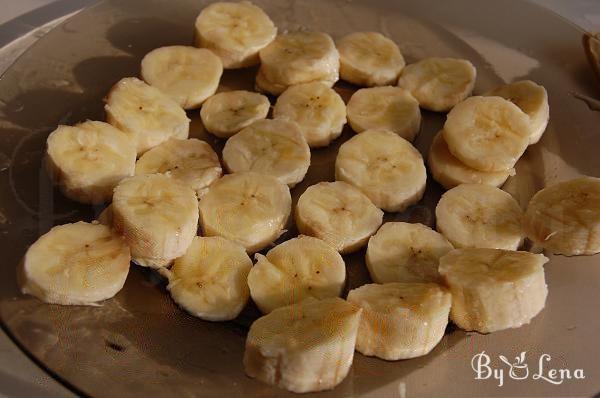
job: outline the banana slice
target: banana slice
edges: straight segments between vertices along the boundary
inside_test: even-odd
[[[136,78],[124,78],[114,85],[106,99],[105,111],[108,122],[128,134],[135,143],[138,155],[171,138],[187,139],[189,132],[189,120],[185,112],[179,105],[156,88],[151,86]]]
[[[374,356],[387,360],[396,360],[414,358],[428,354],[440,341],[444,335],[451,306],[451,294],[440,286],[433,283],[387,283],[385,284],[367,284],[350,291],[347,300],[360,306],[363,310],[356,343],[356,350],[366,356]]]
[[[216,136],[222,138],[229,138],[244,128],[259,120],[266,118],[270,108],[270,103],[267,97],[258,93],[241,90],[234,90],[236,91],[222,92],[214,95],[206,100],[202,106],[200,113],[202,122],[207,131]]]
[[[443,136],[443,132],[439,131],[434,138],[430,147],[427,162],[429,169],[434,180],[441,184],[444,188],[449,189],[461,184],[482,184],[499,187],[511,176],[515,175],[514,168],[503,171],[487,172],[474,169],[466,165],[456,158],[449,150]]]
[[[525,252],[493,249],[470,248],[454,250],[440,259],[439,271],[450,288],[452,296],[451,320],[462,329],[487,333],[509,328],[515,328],[526,324],[544,308],[547,292],[543,264],[549,260],[542,255]]]
[[[404,59],[398,47],[392,40],[377,32],[355,32],[345,36],[336,43],[340,56],[340,77],[344,80],[359,86],[384,86],[394,84],[405,65]]]
[[[141,63],[141,75],[144,81],[160,90],[180,105],[183,109],[191,109],[198,108],[205,100],[216,92],[223,70],[221,59],[209,50],[177,45],[158,48],[145,55]]]
[[[277,308],[300,302],[310,297],[317,299],[340,296],[345,283],[346,272],[344,261],[339,253],[322,240],[307,236],[300,236],[277,245],[264,256],[260,254],[256,254],[257,263],[253,266],[248,277],[248,283],[253,301],[263,313],[268,313]]]
[[[472,94],[475,83],[476,77],[476,70],[472,63],[464,59],[446,58],[439,58],[435,57],[425,59],[405,67],[398,81],[398,86],[408,90],[417,100],[422,108],[437,112],[446,112]]]
[[[139,175],[161,173],[178,180],[186,184],[196,191],[197,196],[201,197],[212,183],[222,176],[222,171],[218,156],[207,142],[196,139],[181,140],[177,139],[171,139],[155,147],[143,154],[136,163],[135,174]]]
[[[340,147],[335,164],[335,172],[336,180],[344,181],[358,187],[378,207],[386,211],[394,212],[401,211],[420,200],[424,193],[426,182],[426,171],[421,154],[406,140],[390,131],[382,130],[368,130],[350,139]]]
[[[389,130],[412,142],[420,130],[421,120],[421,115],[418,101],[407,91],[398,87],[386,86],[360,89],[353,94],[347,105],[347,113],[348,121],[353,130],[358,133],[371,129],[382,129]]]
[[[547,92],[544,87],[529,80],[525,80],[502,86],[495,89],[485,95],[502,97],[512,102],[530,117],[530,131],[529,144],[535,144],[540,140],[547,126],[549,119],[549,105]]]
[[[522,226],[523,212],[515,199],[508,193],[498,188],[487,185],[477,184],[461,184],[443,194],[436,207],[437,230],[443,234],[456,248],[472,247],[477,248],[489,248],[515,250],[522,244],[524,237]]]
[[[366,244],[370,236],[376,232],[383,220],[383,212],[376,207],[368,198],[356,188],[344,182],[338,181],[334,182],[322,182],[307,188],[298,200],[295,214],[296,224],[300,233],[321,239],[341,253],[349,253],[357,250]]]
[[[107,123],[96,121],[88,121],[72,126],[60,126],[47,137],[47,155],[46,160],[50,174],[65,196],[80,202],[95,204],[110,201],[112,197],[113,189],[123,178],[133,175],[135,167],[136,150],[134,144],[126,134]]]
[[[227,175],[215,182],[201,199],[199,205],[201,226],[205,236],[221,236],[238,243],[245,247],[247,252],[251,253],[261,250],[278,238],[282,233],[291,211],[291,199],[289,188],[274,177],[252,172],[244,172]]]
[[[23,293],[30,294],[45,302],[66,305],[92,305],[100,301],[111,298],[122,289],[129,271],[130,251],[123,239],[106,226],[81,222],[53,227],[49,232],[40,237],[27,251],[19,273],[21,289]]]
[[[326,146],[333,140],[339,137],[346,122],[346,106],[340,95],[327,85],[321,82],[315,82],[296,85],[289,88],[278,97],[273,112],[273,118],[282,119],[296,123],[300,128],[310,148]]]
[[[356,339],[362,310],[357,306],[339,298],[331,298],[322,300],[309,299],[297,304],[277,309],[255,321],[248,332],[243,362],[246,374],[263,382],[297,393],[302,393],[332,389],[346,377],[352,363]]]
[[[261,173],[273,176],[283,183],[291,187],[304,179],[310,165],[310,149],[301,131],[295,123],[282,120],[265,119],[257,121],[245,128],[226,142],[222,154],[224,163],[228,171],[232,173],[250,171]]]
[[[527,237],[553,254],[575,255],[592,255],[600,252],[600,178],[590,177],[582,177],[549,186],[536,193],[530,201],[525,214],[524,227]]]
[[[514,104],[507,100],[500,97],[484,97],[476,96],[467,99],[454,107],[447,117],[443,131],[443,135],[451,153],[463,163],[470,167],[483,171],[505,171],[511,169],[524,152],[529,142],[529,138],[531,133],[529,117]]]
[[[422,224],[418,224],[399,222],[389,222],[382,225],[376,234],[369,239],[366,255],[366,264],[372,280],[377,283],[404,282],[408,283],[421,282],[433,282],[437,283],[441,282],[438,270],[439,259],[454,248],[443,235]]]
[[[208,48],[220,57],[225,69],[233,69],[249,67],[259,63],[258,53],[276,37],[277,29],[271,19],[262,9],[247,1],[240,2],[216,2],[204,8],[197,18],[195,24],[195,40],[198,47]]]
[[[195,192],[188,186],[176,180],[161,174],[149,174],[130,177],[124,180],[115,188],[112,205],[113,223],[114,228],[125,237],[126,242],[130,246],[133,260],[138,265],[154,268],[159,268],[171,264],[172,260],[185,254],[197,231],[198,221],[198,204]]]

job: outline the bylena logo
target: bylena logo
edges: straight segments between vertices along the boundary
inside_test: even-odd
[[[503,355],[498,356],[499,360],[498,367],[494,367],[491,357],[484,351],[473,356],[471,363],[472,368],[475,373],[475,380],[482,380],[493,379],[498,382],[498,386],[503,387],[506,375],[513,380],[527,380],[525,379],[539,380],[556,385],[562,384],[565,380],[578,379],[585,379],[585,377],[583,369],[559,369],[555,368],[550,364],[552,357],[548,354],[542,354],[538,359],[535,367],[530,368],[526,360],[526,351],[522,352],[511,361]]]

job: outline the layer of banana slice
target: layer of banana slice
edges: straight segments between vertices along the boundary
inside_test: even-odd
[[[438,272],[439,259],[454,248],[451,243],[442,235],[423,224],[399,222],[389,222],[382,225],[376,234],[369,239],[365,260],[371,279],[377,283],[404,282],[408,283],[423,282],[440,282],[440,276]]]
[[[286,120],[296,123],[300,128],[310,148],[326,146],[333,140],[339,137],[346,122],[346,107],[342,97],[326,84],[319,82],[312,82],[291,86],[279,96],[273,110],[273,118]]]
[[[345,283],[346,273],[344,260],[338,252],[322,240],[307,236],[300,236],[277,245],[264,256],[260,254],[256,254],[257,263],[253,266],[248,276],[248,283],[252,299],[263,313],[268,313],[277,308],[300,302],[310,297],[317,299],[340,296]]]
[[[334,182],[321,182],[306,189],[298,200],[295,214],[296,224],[300,233],[321,239],[341,253],[347,253],[355,251],[364,246],[370,237],[377,231],[383,220],[383,212],[379,209],[359,190],[353,186],[341,181]]]
[[[407,91],[398,87],[386,86],[360,89],[353,94],[347,105],[347,113],[348,121],[353,130],[358,133],[371,129],[383,129],[390,130],[409,141],[413,141],[420,129],[421,121],[421,115],[418,101]]]
[[[212,183],[222,176],[222,171],[218,156],[209,144],[198,139],[189,139],[185,140],[171,139],[144,153],[137,162],[135,168],[135,175],[161,173],[181,181],[196,191],[197,196],[201,197]]]
[[[473,247],[478,248],[489,248],[515,250],[523,243],[524,233],[522,228],[523,212],[515,199],[508,193],[496,187],[480,184],[461,184],[444,193],[438,203],[435,210],[437,229],[457,248]]]
[[[525,232],[528,238],[551,253],[567,255],[592,255],[600,252],[600,178],[590,177],[581,177],[552,185],[541,190],[535,194],[529,203],[525,214],[524,223]]]
[[[251,171],[273,176],[283,183],[292,187],[304,179],[310,165],[310,149],[302,133],[296,124],[285,120],[277,119],[258,120],[227,140],[222,153],[224,164],[228,171],[233,173]]]
[[[336,43],[340,56],[340,78],[359,86],[383,86],[395,84],[401,71],[405,65],[404,59],[398,47],[392,40],[377,32],[355,32],[345,36]]]
[[[135,167],[136,151],[134,143],[126,134],[107,123],[96,121],[88,121],[72,126],[61,125],[48,136],[46,161],[49,173],[64,195],[79,202],[95,204],[110,201],[112,197],[113,189],[123,178],[133,175]]]
[[[157,48],[145,55],[141,63],[141,75],[144,81],[160,90],[185,109],[191,109],[198,108],[205,100],[216,92],[223,70],[221,59],[209,50],[180,45]]]
[[[108,227],[100,224],[81,222],[56,226],[37,240],[27,251],[19,270],[20,287],[23,293],[30,294],[45,302],[66,305],[91,305],[112,297],[122,289],[129,271],[130,259],[130,251],[124,240]]]
[[[547,92],[544,87],[529,80],[524,80],[501,86],[491,91],[485,95],[502,97],[512,102],[530,117],[530,131],[529,144],[536,144],[541,138],[546,129],[549,119],[549,105]]]
[[[183,255],[188,248],[197,232],[198,224],[198,203],[195,191],[187,185],[177,180],[161,174],[149,174],[130,177],[124,180],[115,188],[112,205],[113,227],[124,236],[127,243],[130,247],[133,261],[139,265],[154,268],[159,268],[171,264],[174,259]]]
[[[258,93],[242,90],[236,90],[232,91],[219,93],[209,98],[204,102],[200,111],[201,120],[206,130],[217,137],[224,138],[229,138],[254,122],[266,118],[270,108],[270,103],[267,97]]]
[[[519,251],[475,248],[454,250],[440,259],[439,271],[450,288],[452,296],[451,320],[461,329],[487,333],[509,328],[515,328],[526,324],[544,308],[547,292],[543,264],[549,260],[542,255]]]
[[[274,177],[253,172],[243,172],[224,176],[211,185],[207,193],[200,199],[199,206],[202,231],[205,236],[221,236],[238,243],[245,247],[247,252],[251,253],[261,250],[276,240],[283,232],[291,211],[291,198],[289,188]]]
[[[216,2],[204,8],[197,18],[195,24],[195,41],[197,46],[208,48],[220,57],[225,69],[232,69],[248,67],[259,63],[258,53],[276,37],[277,29],[271,19],[262,9],[247,1],[240,2]]]
[[[105,100],[106,102],[105,108],[107,121],[114,126],[128,134],[135,143],[138,155],[171,138],[184,139],[188,137],[190,121],[185,112],[177,103],[157,89],[136,78],[131,77],[122,79],[114,85]]]
[[[403,70],[398,81],[399,86],[409,91],[418,101],[422,108],[437,112],[446,112],[472,94],[476,78],[476,70],[472,63],[464,59],[432,57],[406,66]]]
[[[468,98],[454,107],[447,117],[443,130],[443,135],[450,151],[453,155],[466,165],[481,171],[505,171],[512,168],[528,146],[531,133],[529,118],[518,106],[501,97],[486,97],[476,96]]]
[[[426,183],[426,170],[423,159],[419,151],[406,140],[390,131],[384,130],[369,130],[355,136],[343,144],[339,149],[335,164],[335,172],[336,180],[344,181],[355,186],[368,196],[375,205],[381,209],[392,212],[402,211],[422,198]]]
[[[356,350],[364,355],[377,357],[387,360],[396,360],[414,358],[428,354],[442,339],[448,322],[448,318],[451,306],[451,295],[447,290],[434,283],[387,283],[385,284],[366,284],[349,292],[347,300],[360,306],[363,310],[356,343]]]
[[[279,308],[256,320],[251,326],[247,336],[243,362],[246,374],[263,382],[297,393],[302,393],[332,389],[346,377],[352,364],[357,334],[362,310],[357,306],[339,298],[330,298],[322,300],[309,299],[297,304]]]

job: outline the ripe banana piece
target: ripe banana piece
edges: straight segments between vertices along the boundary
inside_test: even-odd
[[[336,43],[340,56],[340,78],[359,86],[383,86],[395,84],[405,64],[404,59],[398,47],[392,40],[377,32],[355,32],[345,36]]]
[[[343,254],[353,252],[364,246],[371,235],[375,233],[383,221],[383,212],[374,205],[367,196],[351,185],[341,181],[334,182],[322,182],[308,187],[298,200],[295,215],[297,229],[303,234],[321,239]]]
[[[367,284],[350,291],[347,300],[360,306],[363,310],[356,343],[356,350],[366,356],[374,356],[387,360],[396,360],[414,358],[428,354],[442,339],[448,322],[448,318],[451,306],[451,295],[447,290],[434,283],[387,283],[385,284]]]
[[[486,97],[476,96],[468,98],[454,107],[447,117],[443,130],[443,136],[451,153],[463,163],[480,171],[505,171],[512,168],[528,146],[531,133],[529,118],[521,109],[506,99],[499,97]]]
[[[282,234],[291,211],[291,198],[289,188],[274,177],[253,172],[243,172],[226,175],[211,185],[208,191],[200,200],[199,206],[201,226],[204,236],[221,236],[243,245],[248,253],[253,253],[264,248],[277,239]]]
[[[155,49],[144,56],[141,63],[141,77],[150,85],[157,88],[180,105],[183,109],[194,109],[199,107],[205,100],[216,92],[223,70],[223,66],[219,57],[209,50],[186,46],[168,46]]]
[[[445,192],[438,203],[435,209],[437,228],[456,248],[472,247],[477,248],[489,248],[515,250],[523,243],[524,235],[522,227],[523,212],[515,199],[508,193],[498,188],[492,186],[479,184],[462,184]]]
[[[302,133],[296,124],[285,120],[264,119],[255,122],[227,140],[222,152],[224,164],[228,171],[232,173],[251,171],[273,176],[291,188],[304,179],[310,165],[310,149]]]
[[[259,120],[266,118],[270,108],[270,103],[267,97],[258,93],[241,90],[235,90],[233,91],[223,92],[216,94],[208,99],[204,102],[200,111],[201,120],[207,131],[216,136],[222,138],[229,138],[244,128]]]
[[[57,226],[42,236],[28,249],[19,271],[20,285],[23,293],[30,294],[45,302],[66,305],[91,305],[112,297],[122,289],[129,271],[130,259],[130,250],[122,238],[106,226],[95,223],[79,222]]]
[[[347,105],[347,115],[348,121],[353,130],[358,133],[372,129],[382,129],[389,130],[412,142],[420,130],[421,120],[421,115],[418,101],[407,91],[398,87],[385,86],[360,89],[353,94]]]
[[[389,222],[382,225],[375,235],[369,239],[366,255],[366,264],[372,280],[377,283],[405,282],[405,283],[428,282],[439,283],[441,280],[438,271],[439,259],[454,248],[444,236],[424,225],[417,223]]]
[[[218,156],[207,142],[196,139],[181,140],[177,139],[170,139],[144,153],[137,162],[135,168],[135,175],[161,173],[180,181],[194,189],[198,197],[201,197],[212,183],[222,176],[222,171]]]
[[[197,18],[195,24],[195,41],[197,46],[208,48],[220,57],[225,69],[233,69],[249,67],[259,63],[258,53],[276,37],[277,29],[271,19],[262,9],[247,1],[240,2],[216,2],[204,8]]]
[[[113,225],[116,231],[123,235],[131,250],[133,261],[139,265],[154,268],[159,268],[171,264],[174,259],[184,255],[197,231],[198,223],[198,202],[194,189],[177,180],[161,174],[149,174],[130,177],[124,180],[115,188],[112,205]]]
[[[344,181],[358,188],[378,207],[383,210],[393,212],[402,211],[422,198],[426,183],[426,171],[421,154],[408,141],[388,130],[367,130],[345,142],[339,149],[335,164],[335,172],[336,180]]]
[[[300,128],[310,148],[326,146],[333,140],[339,137],[346,122],[346,106],[340,95],[327,85],[321,82],[313,82],[291,86],[281,94],[278,98],[273,111],[273,118],[287,120],[296,123]]]
[[[105,108],[107,121],[114,126],[128,134],[135,143],[138,155],[171,138],[186,139],[189,133],[189,120],[185,112],[177,103],[157,89],[136,78],[131,77],[122,79],[113,87],[106,98]]]
[[[346,377],[352,364],[357,334],[362,310],[357,306],[339,298],[331,298],[322,300],[308,299],[300,303],[279,308],[255,321],[248,332],[243,362],[246,374],[263,382],[297,393],[320,391],[334,388]]]
[[[543,255],[520,251],[474,248],[454,250],[441,258],[439,270],[450,289],[452,296],[451,320],[461,329],[483,333],[487,333],[509,328],[515,328],[526,324],[544,308],[547,292],[543,264],[549,260]]]
[[[96,121],[88,121],[72,126],[60,126],[47,137],[47,152],[46,161],[50,175],[66,197],[84,203],[96,204],[111,201],[114,187],[124,178],[133,175],[135,167],[136,150],[134,144],[126,134],[107,123]]]
[[[592,255],[600,252],[600,178],[590,177],[581,177],[549,186],[536,193],[528,204],[523,224],[527,237],[551,253],[567,255]]]
[[[248,276],[248,283],[252,299],[263,313],[268,313],[277,308],[297,303],[311,297],[317,299],[340,296],[345,283],[346,273],[344,260],[338,252],[322,240],[307,236],[301,236],[282,243],[269,250],[266,256],[256,253],[257,263],[253,266]]]
[[[472,94],[475,83],[476,77],[476,70],[472,63],[467,60],[451,58],[439,58],[435,57],[425,59],[405,67],[402,72],[398,81],[398,86],[408,90],[417,100],[422,108],[437,112],[446,112]]]

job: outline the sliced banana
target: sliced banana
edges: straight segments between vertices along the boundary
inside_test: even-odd
[[[452,296],[451,320],[462,329],[487,333],[509,328],[515,328],[526,324],[544,308],[547,292],[543,264],[549,260],[542,255],[519,251],[475,248],[454,250],[440,259],[439,271],[450,288]]]
[[[530,131],[529,144],[536,144],[541,138],[546,129],[549,119],[549,105],[547,92],[544,87],[529,80],[524,80],[505,85],[497,88],[486,94],[490,96],[498,96],[506,99],[512,102],[530,117]]]
[[[247,336],[243,362],[246,374],[263,382],[297,393],[302,393],[332,389],[346,377],[352,364],[356,339],[362,310],[357,306],[339,298],[330,298],[322,300],[309,299],[297,304],[279,308],[256,320],[251,326]]]
[[[107,123],[96,121],[88,121],[72,126],[60,126],[47,137],[47,155],[46,159],[49,171],[55,182],[60,188],[64,195],[79,202],[96,204],[111,200],[114,187],[124,178],[133,175],[135,167],[136,149],[134,144],[126,134]]]
[[[366,356],[374,356],[387,360],[396,360],[414,358],[428,354],[440,341],[444,335],[451,306],[451,295],[447,290],[434,283],[388,283],[384,284],[367,284],[350,291],[347,300],[360,306],[363,310],[356,343],[356,350]]]
[[[454,107],[447,117],[443,131],[443,135],[450,151],[453,155],[466,165],[481,171],[505,171],[512,168],[528,146],[531,132],[529,117],[513,103],[501,97],[485,97],[477,96],[468,98]]]
[[[522,226],[523,212],[515,199],[508,193],[496,187],[480,184],[461,184],[443,194],[435,209],[437,228],[456,248],[472,247],[477,248],[489,248],[515,250],[522,244],[524,237]]]
[[[333,140],[339,137],[346,122],[346,107],[342,97],[326,84],[319,82],[313,82],[291,86],[278,97],[273,112],[273,118],[286,120],[296,123],[300,128],[310,148],[326,146]]]
[[[212,183],[222,176],[222,171],[218,156],[209,144],[198,139],[181,140],[177,139],[170,139],[144,153],[137,162],[135,168],[135,175],[161,173],[178,180],[186,184],[196,191],[197,196],[201,197]]]
[[[476,70],[472,63],[463,59],[433,57],[405,66],[398,81],[398,86],[408,90],[417,100],[422,108],[437,112],[446,112],[472,94],[476,78]]]
[[[592,255],[600,252],[600,178],[590,177],[581,177],[555,184],[543,189],[534,195],[527,207],[524,220],[524,227],[527,237],[551,253],[569,255]]]
[[[254,122],[266,118],[270,108],[270,103],[267,97],[258,93],[241,90],[234,90],[236,91],[222,92],[214,95],[206,100],[202,106],[200,113],[202,122],[207,131],[216,136],[222,138],[229,138]]]
[[[111,298],[122,289],[129,271],[130,259],[130,251],[123,239],[106,226],[99,224],[92,224],[84,222],[55,226],[48,232],[40,237],[27,251],[19,273],[21,289],[23,293],[30,294],[47,303],[70,305],[92,305],[100,301]]]
[[[149,174],[130,177],[124,180],[115,188],[112,205],[113,223],[114,228],[125,237],[126,242],[130,246],[133,261],[139,265],[154,268],[159,268],[171,264],[174,259],[184,255],[197,231],[198,223],[198,203],[196,195],[193,189],[177,180],[161,174]]]
[[[199,206],[201,227],[205,236],[221,236],[238,243],[245,247],[247,252],[252,253],[260,250],[276,240],[282,233],[291,211],[291,199],[289,188],[274,177],[253,172],[245,172],[226,175],[211,185],[208,191],[200,200]]]
[[[310,149],[302,133],[296,124],[285,120],[278,120],[267,119],[257,121],[242,130],[227,140],[222,153],[224,163],[228,171],[232,173],[250,171],[261,173],[276,177],[279,181],[292,187],[304,179],[310,165]]]
[[[189,133],[189,120],[184,110],[174,101],[157,89],[136,78],[124,78],[114,85],[106,99],[105,111],[108,122],[128,134],[135,143],[138,155],[171,138],[186,139]]]
[[[454,248],[443,235],[422,224],[398,222],[389,222],[382,225],[376,234],[369,239],[366,255],[366,264],[372,280],[377,283],[406,282],[406,283],[425,282],[439,283],[441,280],[438,271],[439,259]]]
[[[345,36],[336,43],[340,56],[340,77],[344,80],[359,86],[384,86],[394,84],[405,65],[404,59],[398,47],[392,40],[377,32],[355,32]]]
[[[256,254],[257,263],[253,266],[248,276],[248,283],[252,299],[263,313],[268,313],[277,308],[300,302],[310,297],[317,299],[340,296],[345,283],[346,273],[344,260],[338,252],[322,240],[307,236],[300,236],[277,245],[264,256],[260,254]]]
[[[378,208],[392,212],[402,211],[422,198],[426,183],[426,171],[423,159],[419,151],[406,140],[390,131],[382,130],[368,130],[351,138],[340,147],[335,164],[335,172],[336,180],[344,181],[360,189]]]
[[[347,113],[348,121],[353,130],[358,133],[371,129],[382,129],[389,130],[412,142],[420,130],[421,120],[421,115],[418,101],[407,91],[398,87],[385,86],[360,89],[353,94],[347,105]]]
[[[374,234],[382,223],[383,213],[362,193],[356,188],[344,182],[337,181],[335,182],[322,182],[307,188],[298,200],[295,214],[296,224],[300,233],[321,239],[341,253],[349,253],[357,250],[366,244],[370,236]]]
[[[195,24],[195,40],[198,47],[208,48],[220,57],[225,69],[234,69],[248,67],[259,63],[258,52],[274,40],[277,33],[277,29],[271,19],[262,9],[247,1],[240,2],[216,2],[204,8],[197,18]]]

